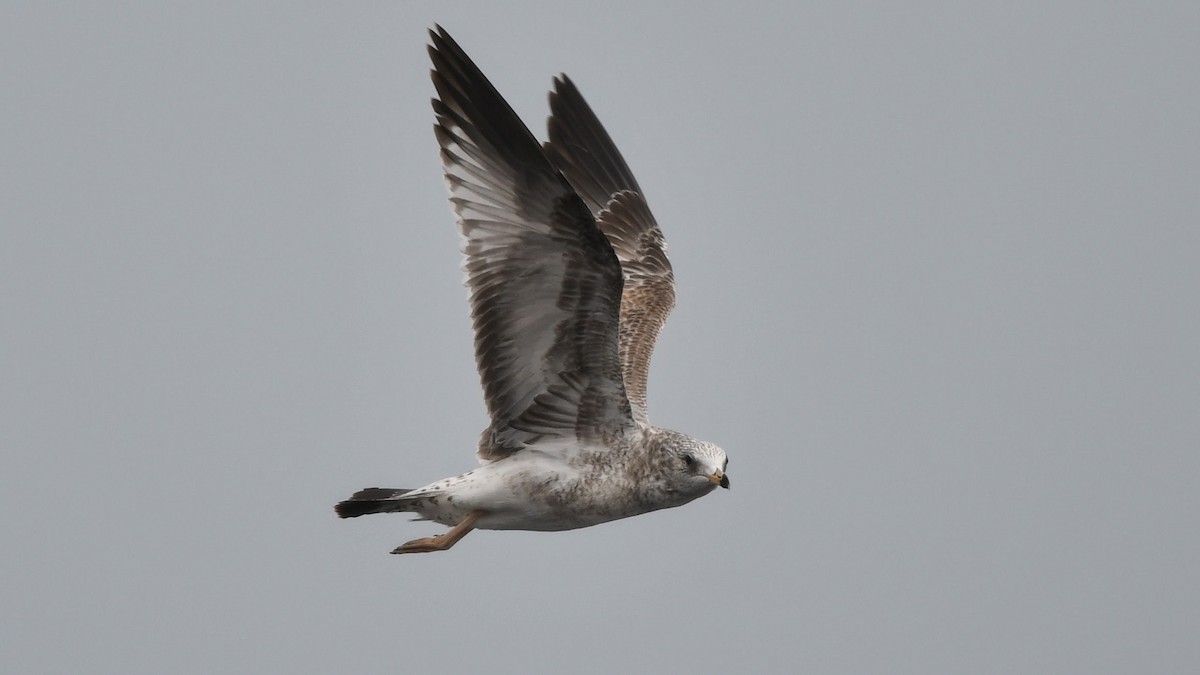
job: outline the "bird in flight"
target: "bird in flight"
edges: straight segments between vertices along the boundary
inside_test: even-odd
[[[451,527],[445,534],[408,541],[391,552],[399,554],[448,550],[473,529],[555,531],[574,529],[681,505],[729,484],[726,453],[715,444],[650,424],[646,406],[646,385],[651,352],[675,300],[675,283],[663,236],[636,181],[613,142],[569,77],[556,77],[550,97],[549,142],[540,144],[484,75],[440,25],[430,32],[436,138],[462,242],[478,366],[491,423],[479,439],[477,468],[415,489],[365,488],[334,507],[343,519],[376,513],[405,512]]]

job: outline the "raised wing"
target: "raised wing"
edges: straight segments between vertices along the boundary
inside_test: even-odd
[[[436,116],[435,133],[460,230],[475,333],[476,359],[492,423],[481,439],[478,454],[484,460],[498,459],[545,439],[599,440],[635,431],[618,358],[618,325],[623,281],[619,261],[585,204],[545,156],[540,145],[478,68],[442,28],[431,31],[432,78],[439,97],[432,101]]]
[[[624,383],[634,418],[641,424],[648,424],[646,393],[650,359],[659,335],[675,302],[675,284],[662,233],[649,209],[638,184],[612,140],[571,80],[564,75],[557,78],[550,99],[549,140],[545,146],[546,154],[585,202],[616,253],[623,271],[624,285],[620,308],[619,353]]]

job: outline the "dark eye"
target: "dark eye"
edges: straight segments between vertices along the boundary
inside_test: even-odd
[[[694,468],[696,461],[693,456],[689,455],[685,455],[684,460],[688,468]]]

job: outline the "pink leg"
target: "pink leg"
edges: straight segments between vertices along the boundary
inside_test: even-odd
[[[438,536],[422,538],[410,541],[398,547],[391,552],[394,554],[415,553],[441,551],[448,550],[474,528],[474,523],[486,512],[482,510],[476,510],[471,512],[461,521],[447,532]]]

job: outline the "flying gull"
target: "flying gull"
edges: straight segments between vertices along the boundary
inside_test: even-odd
[[[343,519],[372,513],[409,512],[452,528],[444,534],[406,542],[394,554],[447,550],[473,529],[555,531],[574,529],[681,505],[728,485],[726,453],[716,445],[649,424],[646,406],[647,373],[652,350],[675,300],[674,279],[663,236],[621,154],[569,78],[556,77],[550,97],[549,142],[541,146],[494,87],[441,26],[430,32],[436,137],[462,242],[475,336],[476,359],[491,422],[478,443],[479,468],[414,489],[366,488],[335,507]]]

